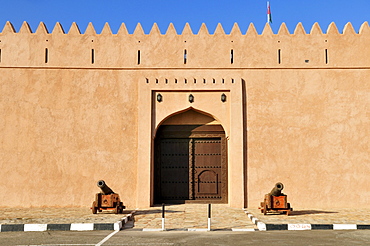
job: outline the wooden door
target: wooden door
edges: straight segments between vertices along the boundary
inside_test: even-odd
[[[189,199],[189,139],[161,139],[160,144],[160,189],[160,198],[161,202],[167,201],[176,202],[183,202]]]
[[[155,175],[154,179],[155,187],[155,203],[174,203],[197,202],[227,203],[227,174],[226,141],[223,133],[215,132],[214,128],[206,128],[214,131],[204,131],[204,125],[201,132],[197,127],[177,128],[173,126],[165,126],[160,129],[156,138],[155,159]]]
[[[205,139],[193,139],[193,154],[192,152],[193,160],[193,178],[192,176],[194,187],[193,186],[194,193],[193,198],[196,200],[207,200],[220,199],[222,198],[221,189],[221,172],[222,168],[221,157],[221,139],[215,138],[207,138]]]

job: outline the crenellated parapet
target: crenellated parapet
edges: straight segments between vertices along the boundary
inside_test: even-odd
[[[277,34],[273,33],[270,25],[266,24],[262,33],[258,34],[252,23],[243,35],[236,23],[227,35],[220,23],[214,33],[210,34],[204,23],[196,34],[187,23],[181,33],[177,33],[175,27],[171,23],[163,35],[155,23],[146,35],[142,27],[139,23],[132,34],[128,32],[124,23],[114,35],[108,23],[106,23],[101,33],[97,33],[90,22],[83,34],[75,22],[66,30],[57,22],[50,33],[44,23],[40,23],[35,32],[32,32],[29,24],[25,21],[17,33],[11,23],[7,21],[0,35],[0,67],[45,67],[131,69],[158,68],[162,69],[181,68],[250,69],[275,68],[366,68],[370,66],[370,28],[367,22],[363,23],[357,34],[350,22],[345,27],[341,33],[333,22],[324,33],[318,23],[314,24],[308,33],[300,22],[291,34],[283,22]]]

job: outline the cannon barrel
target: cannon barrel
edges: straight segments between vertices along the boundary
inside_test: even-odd
[[[283,190],[284,186],[281,182],[277,182],[279,183],[276,183],[274,188],[273,188],[269,194],[270,195],[275,196],[279,196],[283,195],[281,191]]]
[[[106,184],[104,180],[99,180],[97,183],[97,185],[101,190],[104,195],[114,194],[113,190],[109,187]]]

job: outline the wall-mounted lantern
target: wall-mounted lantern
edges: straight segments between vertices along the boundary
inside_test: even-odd
[[[225,94],[223,93],[221,96],[221,101],[224,102],[225,102],[227,98]]]
[[[163,98],[163,97],[159,92],[157,95],[157,100],[158,102],[162,102]]]
[[[191,93],[189,96],[189,102],[192,103],[194,102],[194,97]]]

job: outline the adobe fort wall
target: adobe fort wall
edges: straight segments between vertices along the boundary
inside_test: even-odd
[[[292,34],[283,25],[275,35],[268,24],[260,35],[251,24],[246,34],[242,34],[236,24],[228,35],[218,26],[214,34],[209,34],[204,24],[196,35],[187,24],[181,34],[177,34],[172,24],[163,35],[155,24],[149,34],[145,34],[139,24],[131,35],[123,24],[117,34],[112,33],[107,23],[99,35],[90,23],[83,35],[74,23],[66,33],[58,22],[50,33],[42,22],[33,34],[26,22],[17,33],[8,21],[0,35],[0,178],[3,182],[3,191],[0,195],[0,206],[89,206],[97,192],[96,181],[102,179],[123,198],[125,205],[132,208],[150,206],[152,202],[152,145],[157,127],[170,116],[191,108],[204,112],[223,125],[228,138],[229,180],[229,205],[236,207],[249,206],[255,208],[276,182],[283,182],[293,207],[366,207],[370,201],[368,179],[370,172],[370,83],[370,26],[365,22],[357,34],[349,23],[341,33],[332,23],[325,34],[316,23],[307,35],[300,23]],[[164,97],[163,103],[157,103],[154,96],[161,91]],[[190,91],[196,96],[195,102],[191,103],[186,99]],[[221,92],[226,94],[228,99],[224,104],[218,99]],[[177,122],[182,117],[172,119]]]

